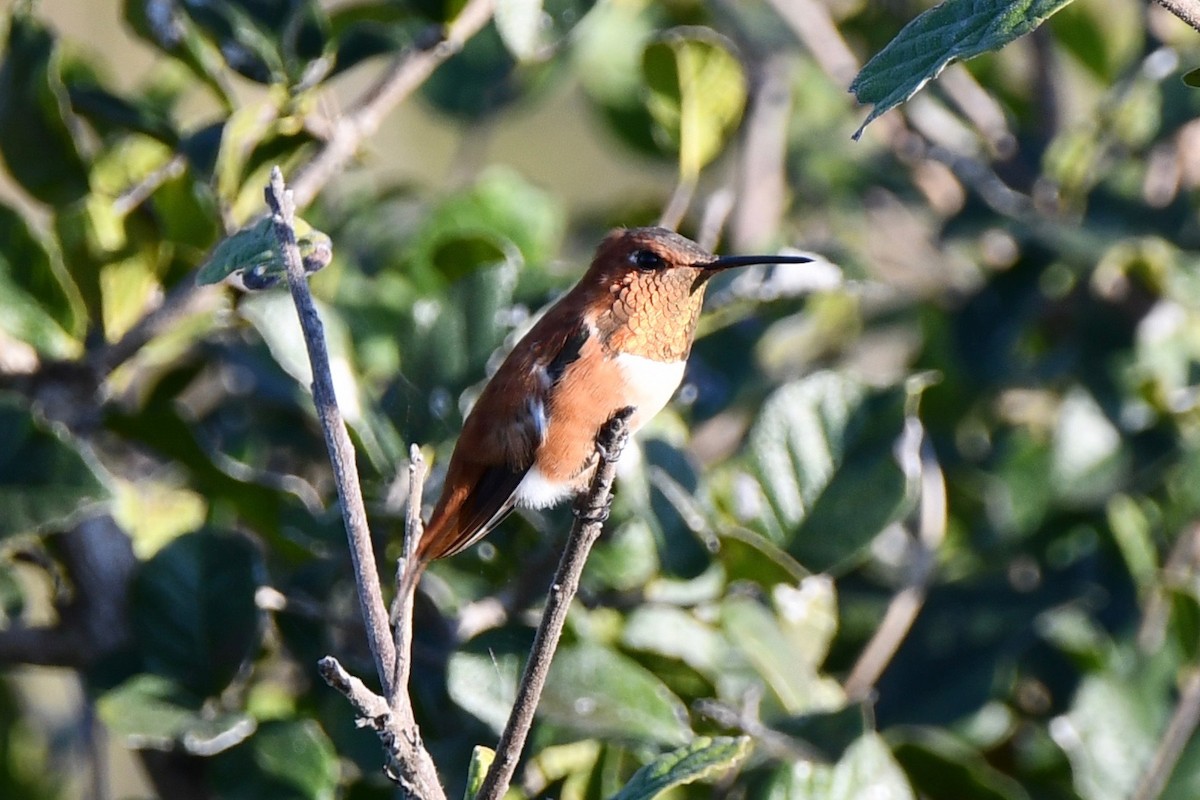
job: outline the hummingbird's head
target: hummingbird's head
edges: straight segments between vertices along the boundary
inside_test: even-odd
[[[755,264],[809,262],[809,258],[797,256],[747,256],[717,257],[687,238],[661,227],[617,229],[604,239],[582,284],[597,292],[596,309],[601,330],[622,347],[640,342],[639,348],[654,353],[658,361],[686,357],[690,348],[708,279],[724,269]]]

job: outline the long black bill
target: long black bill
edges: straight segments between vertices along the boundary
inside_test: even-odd
[[[789,264],[810,263],[814,259],[803,256],[773,255],[745,255],[743,256],[722,256],[703,266],[706,271],[714,272],[737,267],[764,264]]]

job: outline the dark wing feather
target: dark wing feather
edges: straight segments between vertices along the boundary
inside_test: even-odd
[[[478,479],[473,490],[464,501],[459,511],[453,539],[445,544],[433,558],[454,555],[466,549],[491,532],[514,509],[516,489],[529,469],[515,470],[503,467],[486,467]]]
[[[552,358],[546,363],[505,363],[481,396],[480,405],[489,395],[489,391],[512,391],[512,387],[499,385],[507,367],[532,370],[536,377],[536,391],[529,396],[524,404],[508,404],[509,408],[518,409],[518,417],[507,422],[490,421],[495,430],[506,431],[501,449],[507,456],[499,463],[480,462],[474,453],[460,452],[464,436],[452,455],[447,484],[430,520],[429,526],[419,548],[419,556],[425,560],[453,555],[471,546],[492,531],[515,507],[517,489],[534,462],[533,455],[544,437],[546,428],[546,399],[569,365],[578,359],[589,334],[588,328],[581,324],[564,339]],[[474,472],[467,480],[470,487],[455,509],[447,507],[451,499],[447,494],[458,487],[450,482],[463,472]],[[474,409],[464,425],[464,432],[473,431],[485,422],[475,419]],[[513,457],[523,451],[529,451],[529,458]]]

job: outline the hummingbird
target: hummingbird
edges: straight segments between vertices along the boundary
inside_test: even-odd
[[[681,383],[709,279],[723,270],[754,264],[803,263],[812,260],[801,256],[768,255],[716,257],[689,239],[662,227],[615,229],[603,239],[588,270],[574,287],[554,303],[519,341],[484,388],[467,417],[449,463],[443,488],[419,543],[416,560],[419,569],[436,559],[460,553],[490,533],[515,507],[544,508],[587,489],[597,462],[595,441],[600,428],[620,409],[631,407],[629,434],[633,434],[664,407]]]

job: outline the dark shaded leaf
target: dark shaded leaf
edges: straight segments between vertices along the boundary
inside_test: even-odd
[[[213,760],[212,783],[219,796],[231,800],[260,800],[265,797],[274,800],[333,800],[338,785],[339,769],[337,754],[328,738],[315,722],[302,720],[280,720],[262,723],[251,739]]]
[[[9,20],[8,38],[0,70],[0,149],[10,174],[31,196],[44,203],[61,206],[77,201],[89,191],[88,166],[75,140],[71,127],[69,103],[59,73],[59,59],[54,38],[28,11],[18,10]]]
[[[262,570],[259,554],[245,537],[205,530],[178,537],[141,567],[131,591],[131,618],[140,649],[149,670],[179,682],[180,686],[203,698],[222,691],[257,646],[262,631],[254,597]]]
[[[989,764],[984,757],[961,740],[940,729],[933,728],[904,729],[889,737],[894,755],[918,792],[940,796],[968,797],[974,800],[1029,800],[1030,794],[1015,780]]]
[[[38,420],[24,402],[11,395],[0,394],[0,537],[66,525],[68,519],[88,505],[109,499],[109,492],[90,460],[67,434]]]

